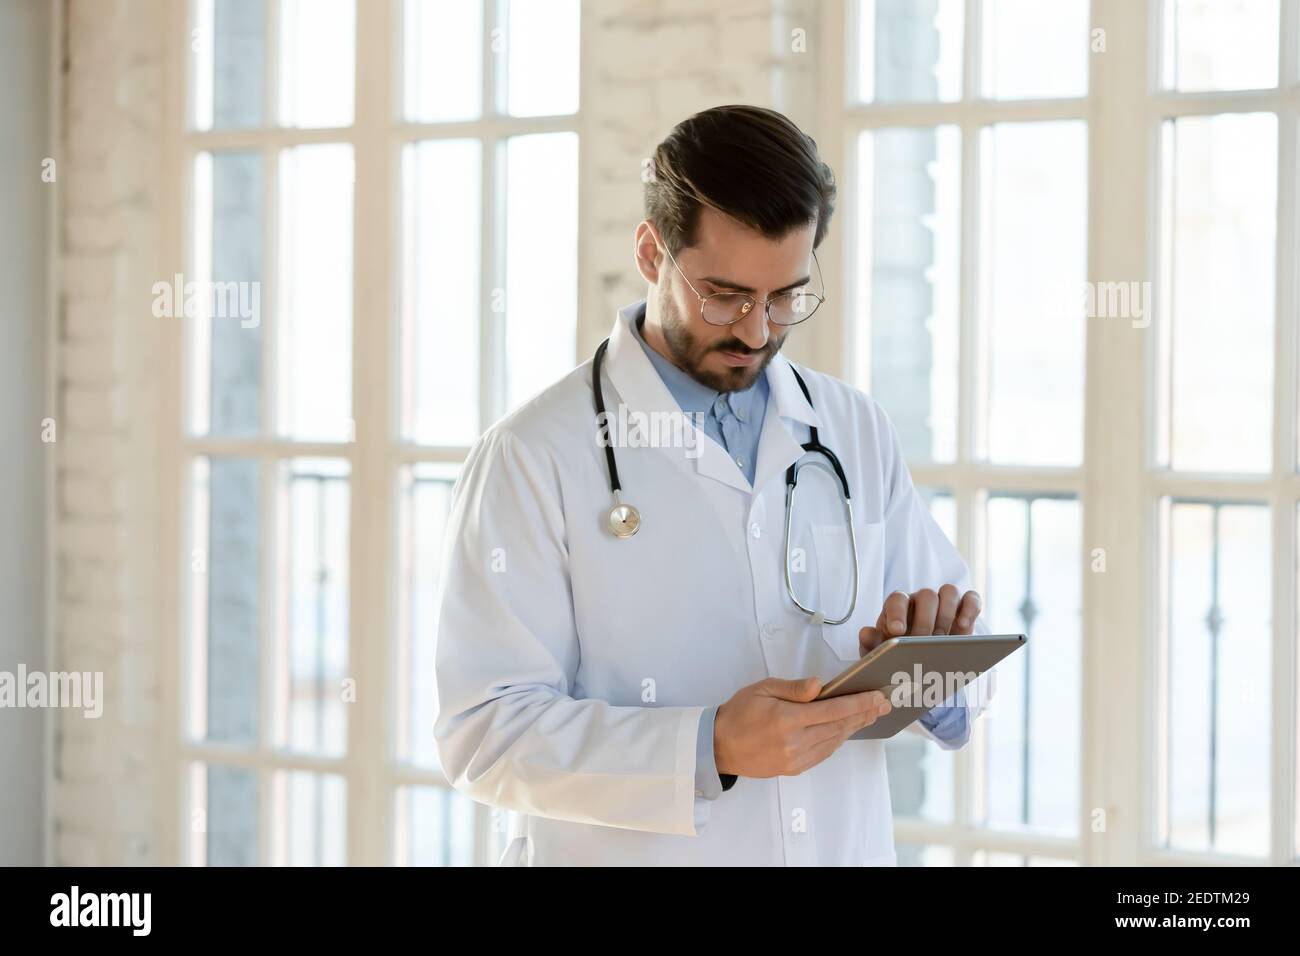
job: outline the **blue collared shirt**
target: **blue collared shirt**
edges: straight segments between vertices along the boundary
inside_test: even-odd
[[[635,307],[630,325],[649,360],[683,412],[704,415],[704,432],[727,451],[752,486],[754,479],[758,446],[767,409],[770,388],[765,372],[746,390],[721,393],[699,382],[656,351],[644,340],[641,329],[646,307],[643,301]],[[697,739],[696,795],[715,800],[723,792],[713,750],[714,728],[718,705],[706,709],[701,716]],[[921,717],[920,723],[944,741],[960,739],[966,734],[967,712],[966,706],[940,706]]]

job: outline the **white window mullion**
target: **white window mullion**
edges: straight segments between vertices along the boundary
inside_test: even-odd
[[[1277,865],[1289,864],[1296,858],[1297,742],[1297,501],[1292,491],[1297,462],[1297,291],[1295,274],[1297,261],[1297,117],[1292,98],[1285,94],[1278,115],[1279,142],[1275,319],[1273,466],[1271,505],[1272,529],[1272,620],[1273,624],[1271,718],[1272,789],[1270,830],[1271,862]],[[1282,0],[1280,15],[1279,87],[1293,93],[1297,74],[1299,12],[1296,0]]]
[[[506,355],[506,312],[503,308],[506,284],[505,225],[505,140],[486,135],[482,140],[481,191],[482,226],[481,231],[480,386],[481,429],[485,430],[505,413],[508,401]]]
[[[480,312],[480,427],[484,430],[504,413],[506,406],[504,312],[496,311],[503,301],[505,283],[504,242],[504,129],[482,128],[480,132],[481,151]],[[506,13],[503,0],[483,0],[482,121],[499,121],[506,77],[504,50],[498,52],[495,45],[504,42]]]
[[[277,822],[272,811],[271,772],[268,763],[277,743],[276,738],[280,729],[277,717],[278,682],[282,674],[282,643],[278,625],[280,620],[276,572],[283,546],[277,460],[269,453],[258,458],[261,507],[259,527],[259,623],[261,638],[258,649],[258,678],[257,753],[258,860],[261,865],[271,865],[274,859],[273,831]]]
[[[1159,612],[1150,599],[1146,570],[1158,551],[1145,534],[1147,512],[1144,417],[1133,409],[1134,396],[1146,395],[1146,357],[1153,328],[1139,329],[1120,319],[1086,318],[1085,441],[1081,571],[1083,583],[1080,805],[1078,823],[1084,865],[1135,865],[1143,832],[1143,776],[1150,768],[1146,747],[1151,733],[1134,733],[1134,715],[1149,716],[1151,699],[1145,678],[1151,627]],[[1150,275],[1148,217],[1133,212],[1151,208],[1147,126],[1147,8],[1130,0],[1093,0],[1091,24],[1106,31],[1107,52],[1090,55],[1088,281],[1140,281]],[[1105,571],[1093,571],[1094,549],[1104,549]]]
[[[983,451],[982,423],[986,405],[979,386],[981,361],[980,258],[981,212],[979,123],[971,114],[980,95],[981,29],[982,0],[965,0],[963,48],[963,79],[959,121],[961,157],[958,348],[957,454],[953,478],[973,473],[973,466]],[[957,829],[974,831],[984,816],[984,758],[987,741],[987,723],[976,724],[971,743],[954,754],[954,823]],[[957,520],[957,548],[968,557],[972,581],[982,595],[987,594],[985,581],[986,493],[959,480],[951,482]],[[974,855],[971,842],[962,841],[953,847],[953,863],[958,866],[971,866]]]
[[[270,141],[257,136],[262,168],[262,300],[270,316],[264,316],[260,339],[261,381],[260,402],[262,439],[257,445],[261,510],[259,533],[260,547],[259,623],[260,627],[257,770],[258,863],[265,866],[276,863],[276,827],[280,823],[275,814],[273,753],[276,749],[278,681],[289,674],[282,669],[288,635],[280,633],[279,593],[275,573],[283,547],[279,467],[279,442],[282,426],[279,365],[284,327],[286,283],[281,281],[279,148]],[[278,120],[280,0],[266,0],[264,11],[263,127],[272,127]]]
[[[395,3],[356,3],[356,103],[354,159],[354,289],[352,330],[354,450],[351,478],[349,653],[348,677],[355,681],[356,699],[349,707],[347,755],[344,762],[347,785],[347,862],[351,865],[381,865],[389,863],[394,797],[390,777],[391,741],[389,714],[391,695],[392,599],[395,577],[390,571],[395,559],[396,477],[391,471],[390,447],[394,440],[394,284],[396,191],[392,110],[394,69],[362,69],[362,63],[387,64],[394,54],[392,16]]]

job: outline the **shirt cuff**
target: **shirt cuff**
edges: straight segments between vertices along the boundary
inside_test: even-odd
[[[966,733],[968,721],[968,712],[964,690],[961,690],[942,705],[931,710],[919,718],[919,723],[941,741],[953,741],[962,739]]]
[[[723,791],[723,785],[716,767],[713,745],[715,720],[718,707],[714,706],[705,709],[702,713],[699,723],[696,752],[697,758],[695,780],[695,795],[710,800],[717,799]]]

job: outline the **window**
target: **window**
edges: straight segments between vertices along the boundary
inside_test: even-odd
[[[972,567],[992,631],[1029,633],[1027,650],[998,668],[997,695],[971,746],[955,754],[899,737],[887,745],[901,862],[1036,865],[1053,863],[1292,862],[1297,856],[1297,435],[1295,290],[1277,271],[1295,272],[1297,4],[1240,0],[1152,0],[1145,4],[992,0],[852,0],[834,7],[827,35],[846,35],[843,111],[823,119],[838,126],[847,218],[841,258],[848,285],[846,372],[873,395],[895,421],[916,482]],[[819,349],[828,359],[837,341],[826,334]]]
[[[183,858],[192,863],[471,865],[493,862],[505,843],[505,819],[448,789],[433,746],[432,647],[439,550],[458,466],[484,427],[571,368],[576,361],[578,0],[482,0],[451,4],[429,0],[192,0],[188,5],[185,112],[177,147],[185,198],[180,226],[188,241],[176,295],[185,316],[182,436],[184,573],[177,582],[184,622],[178,763]],[[527,319],[540,301],[553,321],[544,329]]]

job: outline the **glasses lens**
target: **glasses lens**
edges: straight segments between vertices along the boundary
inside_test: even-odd
[[[716,325],[729,325],[739,321],[750,315],[758,305],[753,298],[743,293],[717,293],[707,297],[703,304],[703,316],[706,322]]]
[[[812,315],[822,302],[818,295],[804,290],[796,290],[773,297],[769,302],[769,317],[772,322],[781,325],[793,325],[804,321]]]

